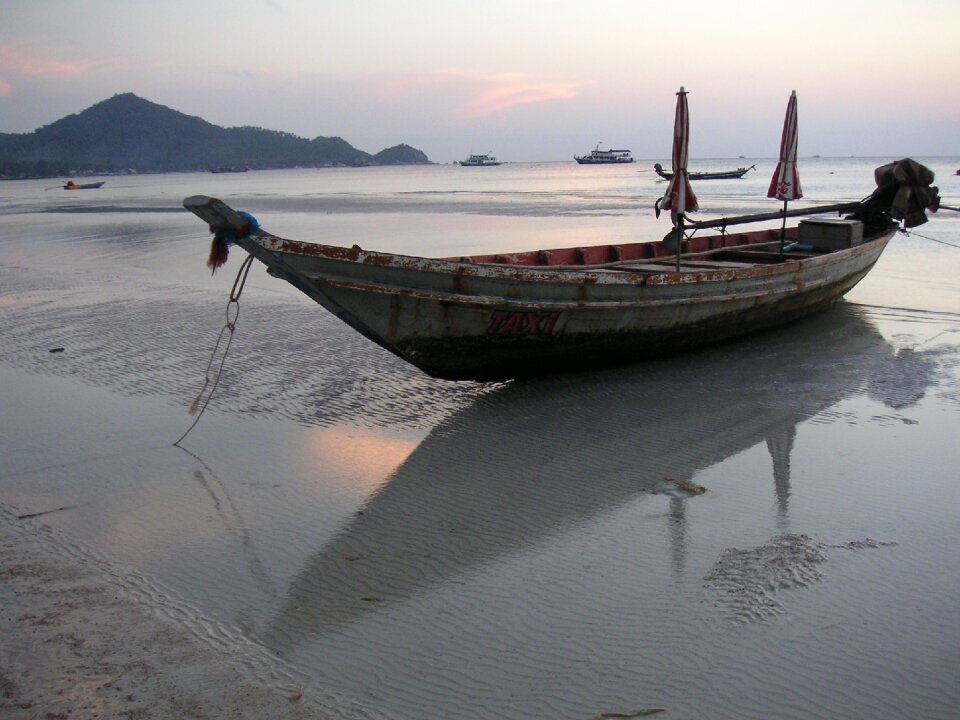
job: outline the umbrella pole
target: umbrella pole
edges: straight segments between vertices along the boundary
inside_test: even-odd
[[[676,272],[680,273],[681,257],[683,234],[683,216],[681,212],[678,216],[678,218],[676,227],[677,239]]]
[[[785,228],[787,216],[787,209],[788,201],[784,199],[783,204],[783,221],[781,229],[780,240],[780,253],[781,259],[784,255],[785,235]]]

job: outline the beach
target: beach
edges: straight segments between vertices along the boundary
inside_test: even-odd
[[[127,584],[106,582],[89,557],[65,556],[59,548],[53,549],[42,525],[23,529],[23,519],[5,513],[4,517],[0,525],[0,577],[0,629],[4,638],[3,672],[0,676],[0,709],[9,720],[24,718],[325,718],[331,716],[303,701],[304,687],[294,684],[257,684],[230,663],[228,655],[205,646],[178,628],[176,618],[156,616],[141,599],[130,597]]]
[[[49,180],[0,183],[0,620],[0,716],[15,718],[97,717],[376,718],[953,718],[960,712],[960,565],[952,549],[960,539],[957,431],[960,426],[960,215],[943,213],[892,242],[873,271],[837,306],[813,319],[693,353],[632,366],[511,383],[448,382],[430,378],[370,342],[257,265],[251,273],[216,394],[194,427],[188,408],[201,390],[242,254],[239,248],[213,277],[205,266],[208,229],[179,206],[184,196],[219,195],[280,236],[435,257],[662,237],[670,222],[653,218],[652,204],[664,187],[647,168],[580,168],[571,161],[472,169],[446,166],[114,177],[89,195],[45,191]],[[868,195],[876,159],[822,159],[800,162],[808,202],[847,201]],[[774,162],[747,158],[759,168],[741,180],[696,186],[705,216],[771,210],[764,194]],[[931,159],[945,204],[960,206],[957,158]]]

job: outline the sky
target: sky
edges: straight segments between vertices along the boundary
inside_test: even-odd
[[[491,152],[504,161],[566,160],[597,146],[631,149],[638,159],[669,158],[676,91],[683,85],[689,92],[692,158],[776,157],[789,92],[798,91],[800,156],[960,156],[960,0],[806,0],[802,2],[591,0],[0,0],[0,132],[29,132],[124,91],[225,127],[249,125],[291,132],[302,137],[337,136],[371,154],[402,142],[421,149],[435,162],[457,161],[472,153]]]

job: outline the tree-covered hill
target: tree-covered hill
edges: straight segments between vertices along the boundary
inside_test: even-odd
[[[190,171],[246,167],[253,169],[297,167],[351,166],[430,163],[425,153],[405,145],[398,145],[373,155],[356,149],[340,137],[319,137],[309,140],[289,133],[254,127],[224,128],[141,98],[128,92],[98,103],[78,114],[70,115],[28,134],[0,134],[0,177],[47,177],[71,174]]]

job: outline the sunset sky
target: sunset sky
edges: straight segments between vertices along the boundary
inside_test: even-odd
[[[337,136],[370,153],[403,142],[423,150],[434,161],[447,162],[488,150],[504,160],[563,160],[597,145],[631,148],[638,158],[669,157],[675,93],[682,84],[690,91],[691,157],[775,157],[789,91],[799,93],[800,156],[960,155],[960,3],[956,0],[806,0],[802,3],[615,0],[352,0],[163,0],[0,0],[0,132],[28,132],[124,91],[223,126],[251,125],[288,131],[304,137]]]

